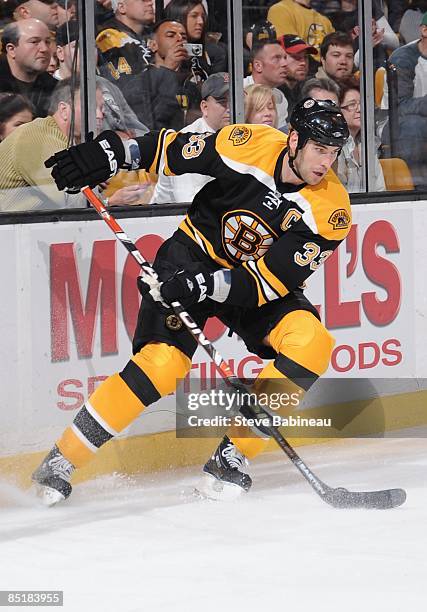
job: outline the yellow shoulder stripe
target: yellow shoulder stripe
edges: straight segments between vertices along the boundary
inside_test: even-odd
[[[286,146],[287,136],[275,129],[265,125],[247,124],[239,124],[225,127],[218,133],[216,141],[216,149],[218,154],[225,160],[230,160],[243,169],[241,171],[245,172],[245,167],[254,169],[258,169],[270,177],[273,177],[277,159],[280,154]]]
[[[300,193],[310,204],[312,214],[316,223],[318,234],[329,240],[336,240],[341,241],[346,237],[351,227],[352,221],[351,209],[349,196],[346,190],[332,170],[330,170],[324,180],[318,186],[308,186],[302,189]]]

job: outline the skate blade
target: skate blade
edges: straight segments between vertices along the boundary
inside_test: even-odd
[[[55,489],[54,488],[38,484],[35,484],[35,488],[37,497],[41,500],[42,504],[47,507],[51,507],[56,505],[62,501],[66,499],[64,495]]]
[[[241,497],[242,495],[248,493],[241,487],[234,484],[221,481],[209,474],[204,473],[199,482],[194,489],[194,494],[199,497],[204,499],[208,499],[216,501],[233,501]]]

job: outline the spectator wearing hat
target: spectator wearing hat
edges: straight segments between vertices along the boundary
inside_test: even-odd
[[[148,38],[152,31],[154,22],[154,12],[152,0],[112,0],[112,8],[115,16],[104,23],[96,38],[96,43],[99,53],[99,62],[101,74],[121,87],[126,79],[133,75],[138,74],[146,67],[151,58],[151,52],[148,45]]]
[[[277,34],[273,25],[267,21],[261,21],[255,23],[250,26],[244,27],[243,32],[243,53],[244,75],[246,76],[250,75],[252,70],[251,57],[251,52],[254,46],[263,41],[277,42]]]
[[[144,135],[149,129],[139,121],[135,114],[129,106],[119,88],[112,82],[100,76],[97,76],[97,86],[101,89],[104,100],[104,114],[103,129],[109,129],[128,133],[131,137]],[[77,21],[72,21],[67,24],[64,24],[58,28],[56,36],[57,44],[57,54],[59,66],[54,75],[57,80],[62,80],[71,77],[74,65],[76,73],[79,73],[80,65],[76,44],[79,34],[79,29]]]
[[[254,84],[258,84],[268,86],[274,89],[274,95],[276,103],[278,118],[278,128],[286,127],[288,114],[288,103],[284,94],[277,88],[285,83],[286,73],[286,54],[283,48],[277,40],[266,40],[262,40],[253,45],[252,54],[252,74],[244,79],[244,87]]]
[[[290,34],[279,37],[279,41],[285,51],[286,67],[286,76],[283,84],[278,87],[284,94],[288,103],[288,115],[291,114],[295,105],[301,98],[301,87],[307,79],[309,71],[309,56],[318,54],[317,49],[313,46],[309,45],[301,38],[296,35]]]
[[[203,83],[201,91],[202,99],[200,105],[202,116],[180,131],[203,134],[216,132],[230,123],[229,96],[229,75],[223,71],[212,75]],[[152,197],[151,203],[174,203],[191,202],[195,195],[213,178],[204,175],[192,174],[186,174],[178,176],[165,176],[160,168],[158,181]]]
[[[311,8],[311,0],[281,0],[270,7],[267,18],[275,26],[278,36],[285,34],[296,34],[310,45],[319,50],[324,37],[328,34],[334,31],[331,21],[324,15]]]
[[[54,29],[59,25],[58,4],[57,0],[11,0],[8,2],[12,5],[14,21],[18,21],[24,19],[38,19],[47,25],[49,29]]]
[[[424,14],[427,10],[427,0],[412,0],[409,7],[404,12],[401,18],[399,29],[399,34],[402,45],[419,39],[419,28]]]
[[[400,154],[407,162],[410,167],[416,188],[421,189],[427,189],[427,53],[427,12],[423,16],[419,30],[420,38],[395,50],[390,57],[390,62],[397,67],[399,126],[400,130],[399,145]]]
[[[0,92],[6,92],[19,93],[28,99],[33,105],[36,117],[45,117],[48,112],[50,98],[57,82],[47,71],[51,57],[51,35],[47,26],[38,19],[29,18],[16,22],[12,22],[5,27],[2,37],[2,52],[0,56]]]

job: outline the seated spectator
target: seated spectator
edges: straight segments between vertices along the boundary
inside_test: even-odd
[[[243,32],[243,60],[244,76],[248,76],[252,73],[251,52],[253,47],[263,41],[275,42],[277,39],[276,31],[273,25],[267,21],[263,21],[252,24],[251,26],[244,27]]]
[[[420,29],[420,38],[395,50],[390,57],[390,62],[397,67],[399,128],[400,128],[399,145],[399,153],[409,165],[417,189],[427,189],[427,77],[425,68],[427,53],[427,12],[422,19]]]
[[[69,21],[71,21],[77,18],[77,0],[57,0],[58,9],[57,7],[58,15],[58,26],[59,26]]]
[[[313,9],[323,14],[324,15],[328,16],[336,11],[340,9],[340,0],[311,0],[310,4]]]
[[[387,18],[393,31],[398,32],[402,17],[409,4],[413,5],[416,0],[383,0],[383,4],[387,5]]]
[[[384,13],[381,0],[372,0],[373,30],[373,46],[383,45],[385,51],[391,51],[399,46],[399,40],[397,35],[393,30],[388,21]],[[330,16],[333,24],[336,30],[352,33],[354,38],[358,38],[359,34],[358,0],[341,0],[341,9]]]
[[[288,116],[290,116],[297,101],[301,99],[300,93],[302,85],[306,81],[309,71],[309,55],[317,55],[319,51],[314,47],[309,45],[303,40],[295,35],[290,34],[279,37],[279,41],[285,51],[286,57],[286,66],[285,64],[286,74],[284,83],[278,87],[284,94],[288,103]]]
[[[51,57],[51,41],[49,29],[44,23],[39,20],[30,18],[8,24],[3,31],[2,40],[2,52],[0,56],[0,92],[8,92],[19,93],[25,96],[33,105],[36,117],[45,117],[48,113],[50,98],[57,82],[47,71]]]
[[[46,71],[49,75],[54,76],[59,67],[59,63],[56,51],[56,49],[52,49],[50,62],[46,70]]]
[[[325,37],[320,48],[321,66],[316,74],[316,78],[329,78],[340,84],[340,80],[347,79],[353,74],[354,68],[354,50],[351,36],[343,32],[333,32]]]
[[[139,120],[151,129],[160,129],[164,127],[179,130],[187,124],[187,114],[190,109],[198,108],[200,103],[200,93],[196,86],[190,81],[192,75],[184,67],[188,58],[188,54],[184,45],[187,41],[186,32],[184,26],[176,21],[164,20],[155,25],[152,37],[151,47],[154,55],[154,63],[147,66],[141,74],[130,77],[126,82],[123,92],[127,101],[136,114]]]
[[[427,11],[427,0],[412,0],[412,1],[408,9],[404,12],[400,22],[399,33],[402,44],[406,44],[419,39],[419,30],[424,13]]]
[[[126,79],[132,75],[139,74],[147,65],[152,57],[147,41],[154,24],[154,13],[152,0],[113,0],[112,4],[114,12],[114,17],[104,23],[96,39],[100,57],[99,61],[101,74],[121,87]]]
[[[324,15],[311,8],[311,0],[281,0],[270,7],[267,18],[275,26],[278,36],[285,34],[295,34],[307,42],[310,46],[314,46],[318,51],[325,36],[334,31],[334,29],[329,19]]]
[[[341,151],[336,163],[337,167],[336,169],[338,176],[343,184],[350,193],[358,192],[362,192],[362,175],[363,171],[361,163],[361,145],[360,136],[361,124],[360,101],[360,86],[358,80],[353,77],[346,82],[342,82],[340,100],[340,107],[349,128],[350,136]],[[385,183],[382,169],[377,156],[375,158],[375,183],[373,187],[373,191],[385,191]],[[377,142],[377,147],[381,143]]]
[[[13,0],[13,2],[16,7],[13,13],[13,17],[16,22],[22,19],[38,19],[47,25],[51,29],[53,30],[59,25],[58,6],[57,0]]]
[[[103,129],[110,129],[127,133],[130,136],[142,136],[148,131],[147,127],[139,121],[135,114],[131,109],[126,101],[123,94],[117,86],[109,80],[99,76],[97,76],[97,84],[102,92],[104,100],[104,114]],[[59,66],[54,75],[57,80],[62,80],[71,77],[74,63],[74,72],[78,74],[80,70],[79,54],[76,48],[76,43],[79,33],[78,22],[72,21],[67,24],[64,24],[58,28],[56,36],[57,42],[57,54],[59,62]]]
[[[80,88],[78,83],[72,93],[70,80],[63,80],[57,87],[52,96],[50,112],[49,116],[33,120],[17,129],[0,143],[0,166],[3,170],[0,174],[0,211],[15,211],[68,208],[87,206],[81,194],[72,195],[59,191],[51,175],[50,169],[45,167],[44,162],[52,155],[68,146],[70,142],[80,142],[81,124],[80,97]],[[97,103],[96,114],[98,128],[102,126],[103,114],[103,103],[101,91],[97,90],[96,99]]]
[[[301,90],[301,100],[308,97],[318,100],[330,100],[339,106],[340,88],[336,82],[331,79],[325,77],[323,78],[313,78],[306,81]]]
[[[274,89],[278,116],[278,124],[279,128],[286,126],[288,113],[288,103],[284,94],[277,88],[285,83],[286,73],[286,53],[278,41],[271,41],[267,39],[256,44],[252,50],[252,74],[244,79],[244,87],[254,84],[264,85]]]
[[[229,74],[221,72],[212,75],[203,83],[201,92],[202,98],[200,105],[202,116],[191,124],[182,129],[181,132],[208,133],[213,133],[224,127],[230,123],[229,96]],[[158,181],[154,191],[151,203],[168,203],[191,202],[195,196],[205,184],[213,179],[205,175],[191,174],[186,174],[178,176],[165,176],[160,170]]]
[[[260,124],[268,125],[275,128],[277,127],[277,111],[275,98],[272,88],[261,85],[251,85],[245,88],[245,97],[244,101],[245,105],[245,123]]]
[[[96,0],[95,5],[95,24],[97,28],[102,28],[104,23],[108,21],[114,17],[114,13],[112,9],[112,0]]]
[[[165,11],[165,18],[177,21],[183,23],[186,28],[188,43],[202,45],[200,57],[196,55],[190,58],[191,62],[194,64],[193,68],[196,72],[199,66],[207,75],[227,70],[227,49],[222,43],[210,41],[207,32],[207,14],[202,0],[171,0],[168,4]]]
[[[18,94],[8,93],[0,93],[0,141],[4,140],[9,135],[19,126],[32,121],[33,117],[32,106],[25,98]]]

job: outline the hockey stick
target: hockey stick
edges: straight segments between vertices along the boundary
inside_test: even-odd
[[[259,419],[268,419],[270,423],[266,430],[322,499],[329,504],[337,508],[371,508],[384,509],[396,507],[402,505],[406,498],[406,492],[402,489],[391,489],[367,492],[352,492],[342,488],[332,488],[319,479],[302,460],[281,434],[279,430],[271,424],[271,415],[258,406],[249,406],[244,406],[245,411]],[[159,280],[156,272],[143,256],[91,188],[86,187],[81,190],[90,203],[141,267],[141,277],[152,287],[158,286]],[[205,336],[194,320],[179,302],[173,302],[171,306],[174,312],[186,326],[195,339],[205,350],[211,358],[228,384],[240,392],[247,393],[247,388],[233,373],[229,366],[214,346]]]

